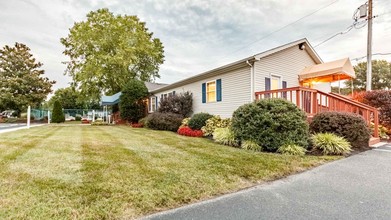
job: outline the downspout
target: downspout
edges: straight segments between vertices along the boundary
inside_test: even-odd
[[[251,83],[250,88],[250,102],[253,102],[254,100],[255,93],[254,90],[254,65],[252,65],[247,59],[246,63],[250,66],[250,85]]]

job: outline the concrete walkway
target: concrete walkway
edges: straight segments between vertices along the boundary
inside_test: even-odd
[[[20,124],[15,124],[9,123],[11,124],[6,123],[2,123],[1,125],[0,123],[0,134],[14,131],[23,129],[27,129],[27,127],[26,123]],[[45,124],[32,124],[31,123],[30,128],[40,126],[47,125]]]
[[[269,219],[369,219],[391,219],[391,145],[384,144],[377,144],[378,148],[344,159],[326,164],[306,172],[246,190],[223,196],[218,198],[145,217],[145,219]]]

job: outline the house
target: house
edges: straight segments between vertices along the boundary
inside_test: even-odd
[[[193,113],[206,112],[226,118],[232,116],[233,111],[242,105],[256,100],[255,92],[260,91],[265,91],[300,86],[299,75],[305,68],[311,67],[317,64],[322,64],[323,62],[319,56],[306,39],[301,39],[255,55],[248,57],[238,61],[185,79],[153,90],[150,99],[150,103],[159,103],[159,100],[171,94],[189,91],[193,93]],[[331,92],[331,85],[328,81],[319,83],[313,85],[313,87],[327,93]],[[153,112],[157,109],[157,104],[149,105],[149,112]]]

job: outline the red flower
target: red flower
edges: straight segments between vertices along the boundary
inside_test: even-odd
[[[143,124],[141,123],[133,123],[130,125],[134,128],[142,128],[143,126]]]
[[[200,130],[194,130],[190,128],[187,126],[182,126],[184,127],[180,127],[177,132],[180,135],[195,137],[201,137],[203,136],[203,132]]]

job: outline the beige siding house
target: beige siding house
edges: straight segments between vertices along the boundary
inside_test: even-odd
[[[188,91],[193,94],[193,113],[206,112],[212,114],[219,115],[224,118],[231,117],[233,112],[241,105],[251,102],[255,99],[255,92],[299,86],[298,74],[306,67],[322,63],[322,61],[306,39],[302,39],[297,41],[266,51],[224,66],[217,68],[151,91],[152,95],[149,101],[149,112],[155,111],[161,99],[170,95],[182,93]],[[319,89],[325,92],[330,92],[331,88],[330,82],[316,85]]]

